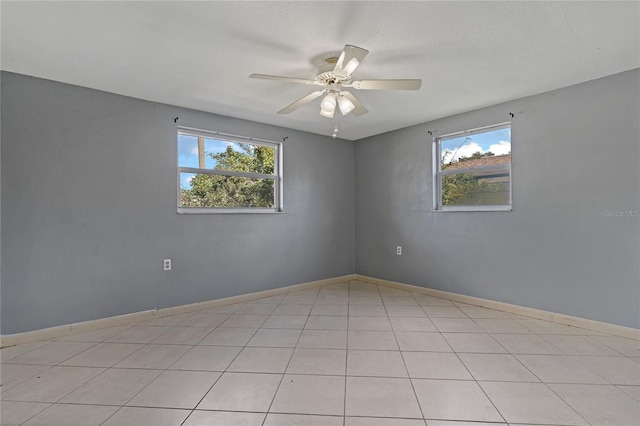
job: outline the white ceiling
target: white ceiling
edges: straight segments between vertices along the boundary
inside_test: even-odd
[[[371,51],[354,74],[355,79],[382,78],[421,78],[424,82],[420,91],[353,91],[370,112],[360,117],[339,117],[340,137],[353,140],[640,67],[640,2],[290,2],[1,2],[1,68],[5,70],[169,104],[327,135],[332,134],[333,120],[319,116],[319,99],[288,115],[277,115],[278,110],[315,89],[304,85],[249,79],[251,72],[314,79],[317,70],[312,60],[340,52],[345,44],[360,46]]]

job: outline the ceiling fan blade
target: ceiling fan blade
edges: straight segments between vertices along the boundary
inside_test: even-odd
[[[355,107],[352,111],[352,112],[355,116],[359,116],[368,113],[368,111],[358,100],[354,95],[347,91],[344,91],[340,94],[351,101]]]
[[[354,81],[349,85],[355,89],[364,90],[417,90],[421,87],[422,79],[380,79],[378,80],[368,80]]]
[[[315,84],[315,80],[311,80],[295,78],[280,76],[260,74],[250,74],[249,78],[269,80],[275,80],[294,83],[306,84],[310,85]]]
[[[296,101],[279,111],[278,110],[278,114],[289,114],[303,105],[317,98],[323,94],[326,90],[321,91],[316,91],[311,93]]]
[[[349,76],[353,72],[368,53],[368,50],[352,45],[345,45],[345,46],[333,70],[337,74],[343,76]]]

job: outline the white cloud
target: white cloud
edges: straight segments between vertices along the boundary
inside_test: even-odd
[[[190,152],[191,155],[198,155],[198,146],[196,146],[192,148]]]
[[[471,142],[460,147],[457,151],[446,149],[441,152],[443,159],[446,154],[446,163],[458,161],[460,157],[469,157],[478,152],[484,153],[489,151],[496,155],[501,155],[511,153],[511,146],[509,141],[499,141],[498,143],[490,145],[488,149],[483,149],[476,141],[471,141]],[[453,160],[451,156],[455,153]]]
[[[510,142],[506,141],[500,141],[496,144],[494,144],[490,145],[488,150],[496,155],[502,155],[507,154],[511,152],[511,146]]]
[[[447,164],[452,161],[456,161],[461,157],[467,157],[471,156],[474,152],[485,152],[481,146],[477,142],[473,141],[472,142],[464,145],[455,151],[451,151],[447,149],[442,151],[442,155],[447,155],[446,160]],[[455,154],[452,160],[451,154]]]

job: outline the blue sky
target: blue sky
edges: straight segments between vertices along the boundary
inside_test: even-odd
[[[179,134],[178,139],[178,158],[179,166],[198,168],[198,154],[197,137],[195,136]],[[204,143],[206,154],[214,153],[219,153],[225,151],[228,145],[234,144],[230,142],[205,138]],[[207,155],[205,156],[206,168],[213,168],[215,165],[215,161]]]
[[[199,168],[198,155],[198,151],[197,136],[178,134],[178,163],[180,167],[190,167]],[[234,143],[225,141],[205,138],[204,142],[205,152],[205,160],[206,168],[214,168],[216,163],[208,154],[213,154],[225,151],[229,145]],[[190,187],[189,181],[194,174],[181,173],[180,182],[181,187],[186,188]]]
[[[481,133],[470,136],[463,136],[456,138],[448,139],[441,142],[441,155],[447,155],[447,162],[452,160],[451,154],[455,153],[454,159],[469,156],[478,151],[485,152],[491,151],[496,155],[503,155],[511,152],[511,132],[510,128],[505,128]]]
[[[455,153],[455,159],[464,156],[469,156],[478,151],[486,152],[490,151],[497,155],[507,154],[511,152],[511,132],[510,128],[506,128],[497,130],[476,134],[469,137],[465,136],[446,140],[441,142],[441,154],[451,153]],[[198,168],[198,155],[197,136],[178,134],[178,162],[180,167],[189,167]],[[218,153],[225,151],[229,145],[234,145],[234,142],[205,138],[205,154]],[[189,182],[194,174],[182,173],[180,177],[180,184],[182,188],[190,188]],[[214,168],[216,163],[209,155],[205,155],[206,168]],[[451,154],[447,154],[447,162],[451,161]]]

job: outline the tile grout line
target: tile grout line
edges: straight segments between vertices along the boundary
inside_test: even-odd
[[[114,416],[124,408],[127,407],[127,404],[138,395],[142,392],[160,377],[165,372],[169,370],[171,366],[175,364],[176,362],[193,349],[196,345],[188,345],[193,347],[190,349],[182,355],[167,367],[168,368],[158,370],[162,370],[158,375],[139,391],[130,398],[123,404],[110,416],[101,423],[101,425],[107,422],[110,418]],[[195,406],[193,410],[191,410],[185,419],[182,423],[184,423],[195,409],[196,406],[202,401],[199,401]],[[222,375],[221,373],[220,375],[214,382],[209,389],[210,390],[217,382]],[[166,332],[156,337],[157,338],[169,331],[168,329]],[[192,317],[196,313],[199,311],[195,311],[193,315],[189,316]],[[203,395],[203,399],[204,397],[209,391],[208,391]],[[211,332],[207,334],[207,336],[212,332],[214,331],[212,330]],[[147,345],[152,343],[150,341]],[[173,328],[171,326],[167,328]],[[213,329],[215,330],[217,327]],[[206,338],[206,336],[202,338]],[[152,407],[148,407],[146,408],[150,408]],[[181,314],[176,314],[179,315]],[[77,387],[76,390],[78,389]],[[162,407],[165,408],[167,407]]]
[[[466,370],[476,385],[482,392],[488,400],[489,400],[493,407],[503,420],[505,424],[509,424],[508,423],[502,412],[498,408],[493,401],[486,392],[477,379],[472,373],[467,366],[463,361],[455,350],[450,346],[453,352],[458,360]],[[446,339],[442,338],[446,341]]]
[[[298,344],[302,336],[302,332],[308,321],[311,311],[319,293],[321,287],[317,287],[317,291],[314,297],[314,302],[310,304],[312,307],[306,317],[305,323],[302,330],[299,335],[294,346],[288,361],[283,371],[279,382],[274,393],[262,423],[262,426],[264,425],[270,412],[281,385],[284,379],[284,377],[294,355]],[[279,307],[286,298],[286,295],[278,305]]]
[[[57,364],[53,365],[46,365],[50,368],[44,371],[47,371],[55,366],[68,367],[75,367],[73,366],[63,366],[59,364],[65,362],[69,359],[97,346],[102,343],[120,343],[118,342],[107,342],[103,341],[99,342],[89,342],[95,344],[76,354],[64,360]],[[164,369],[161,369],[162,371],[160,375],[169,370],[171,366],[185,355],[195,348],[195,347],[200,346],[199,343],[215,330],[219,328],[220,323],[219,325],[213,328],[206,336],[201,339],[194,345],[187,345],[192,347],[186,353],[182,355],[168,367]],[[282,375],[280,383],[277,387],[279,388],[288,367],[291,361],[301,337],[302,334],[311,314],[311,311],[306,317],[305,325],[303,325],[303,329],[301,331],[297,341],[296,345],[293,349],[292,356],[290,357],[286,367],[285,366],[285,371]],[[611,355],[572,355],[558,348],[561,353],[554,356],[567,357],[593,356],[599,357],[610,358],[615,357]],[[550,389],[563,403],[567,405],[581,417],[584,417],[579,413],[563,399],[550,388],[549,383],[555,384],[550,382],[548,383],[541,381],[539,383],[544,383],[548,389]],[[114,369],[116,364],[123,360],[120,360],[110,367],[106,367],[103,371],[96,376],[90,379],[86,382],[77,387],[75,390],[71,391],[71,393],[83,386],[90,381],[99,376],[110,369]],[[547,343],[552,347],[556,347],[554,344],[546,339],[541,335],[530,329],[525,326],[531,333],[530,336],[536,336],[541,339]],[[608,345],[598,342],[598,343],[603,346],[608,348],[617,353],[621,355],[614,358],[634,358],[633,357],[625,355],[614,348],[608,346]],[[523,365],[525,369],[531,372],[533,376],[539,379],[539,377],[530,370],[524,365],[522,363],[518,358],[514,356],[515,354],[507,350],[507,354],[508,354],[517,359],[519,363]],[[346,421],[346,370],[345,372],[345,396],[343,404],[344,404],[344,410],[345,412],[343,416],[343,425]],[[128,355],[123,358],[124,359],[136,353],[141,350],[145,347],[149,345],[153,344],[153,341],[143,344],[141,348],[140,348]],[[620,388],[609,381],[603,378],[603,380],[609,384],[609,386],[612,386],[618,390],[624,393]],[[350,316],[349,313],[349,309],[347,308],[347,344],[348,346],[348,336],[349,330],[348,321]],[[312,306],[315,305],[315,302],[320,294],[320,290],[325,287],[323,286],[316,292]],[[45,410],[56,404],[63,404],[58,402],[69,394],[66,394],[59,400],[53,403],[48,403],[49,405]],[[220,374],[218,378],[205,394],[206,395],[211,389],[223,374],[228,370],[228,365],[224,372]],[[178,327],[180,323],[178,323],[171,326],[166,326],[167,330],[164,334],[173,328]],[[252,337],[261,330],[263,325],[266,320],[256,329]],[[496,340],[490,333],[485,330],[480,326],[480,328],[484,330],[484,333],[477,333],[479,334],[483,334],[487,335]],[[392,326],[392,330],[394,333],[394,337],[399,350],[402,356],[402,352],[399,348],[397,337]],[[588,335],[587,336],[581,335],[574,335],[577,336],[582,336],[586,337],[590,340],[597,342],[592,336]],[[453,351],[465,367],[466,369],[466,366],[459,356],[457,351]],[[391,320],[389,316],[383,299],[383,305],[387,314],[387,320]],[[143,390],[157,379],[159,375],[148,384],[148,385],[143,388]],[[516,383],[537,383],[535,382],[517,381]],[[189,417],[195,410],[194,408],[187,417],[184,421],[186,422]],[[524,334],[522,333],[493,333],[496,334]],[[547,334],[548,335],[566,336],[568,335],[562,334]],[[599,373],[595,373],[592,369],[587,367],[587,369],[591,371],[595,374],[600,377]],[[274,401],[278,390],[277,389],[272,400],[271,405]],[[114,414],[118,412],[122,408],[127,404],[125,402],[125,405],[121,406]],[[229,365],[234,362],[238,355],[236,355]],[[536,355],[538,354],[533,354],[523,353],[522,355]],[[244,348],[248,347],[248,343],[241,347]],[[477,323],[474,319],[469,317],[473,322],[477,324]],[[445,342],[450,346],[449,342],[445,338]],[[267,412],[263,421],[263,424],[266,420]],[[273,313],[273,312],[267,316],[267,320]],[[441,332],[438,329],[438,333],[443,337]],[[30,379],[28,378],[20,382],[21,383]],[[501,382],[499,381],[485,381],[488,382]],[[474,377],[474,381],[479,384],[479,383]],[[50,343],[55,342],[56,340],[47,342]],[[139,392],[132,397],[133,398],[139,394]],[[514,383],[514,382],[509,381],[505,383]],[[406,365],[406,361],[405,363],[405,368],[408,372]],[[574,336],[573,333],[567,336]],[[108,340],[111,337],[108,337],[104,340]],[[30,365],[28,364],[17,364],[20,365]],[[194,371],[204,371],[202,370],[191,370]],[[419,408],[422,409],[420,405],[418,400]],[[91,405],[101,405],[99,404],[88,404]],[[349,351],[347,346],[347,356]],[[88,405],[86,404],[76,404],[79,405]],[[423,306],[419,305],[421,308],[425,308]],[[350,305],[348,302],[347,307],[349,307]],[[431,318],[428,315],[427,313],[427,318]],[[501,346],[500,342],[496,342]],[[31,350],[35,350],[38,348],[34,348]],[[41,411],[34,415],[38,415]],[[632,359],[631,362],[636,362]],[[42,347],[47,345],[45,343]],[[632,400],[636,398],[631,397]],[[214,346],[220,346],[218,345],[211,345]],[[277,305],[279,305],[283,302],[281,302]],[[417,352],[423,352],[422,350]],[[475,351],[470,353],[476,353]],[[12,364],[11,362],[6,364]],[[369,377],[368,375],[363,377]],[[414,395],[415,393],[415,387],[414,389]],[[310,415],[309,413],[304,415]],[[199,310],[195,313],[200,312]],[[373,377],[378,377],[376,376],[370,376]],[[511,319],[515,321],[512,317]],[[160,337],[159,335],[156,339]],[[251,339],[249,337],[249,342]],[[205,344],[201,346],[206,346]],[[24,353],[31,352],[28,351]],[[279,374],[278,372],[274,374]],[[575,382],[571,384],[576,384]],[[73,405],[77,405],[72,403],[71,403]],[[186,321],[187,319],[182,320]],[[230,316],[234,314],[228,315]],[[24,354],[18,355],[20,356]],[[608,336],[607,334],[604,335]],[[404,363],[404,356],[403,361]],[[416,397],[417,400],[417,394]],[[528,335],[530,334],[525,334]],[[172,344],[167,344],[170,345]],[[432,351],[427,351],[430,352]],[[468,367],[467,370],[468,372]],[[128,402],[131,400],[127,401]],[[197,404],[196,407],[197,409]],[[424,418],[424,413],[423,416]],[[34,416],[30,417],[31,418]]]
[[[207,390],[193,408],[182,423],[183,424],[191,417],[198,407],[221,378],[227,373],[229,368],[247,346],[250,341],[259,331],[266,320],[266,318],[246,342],[225,368]],[[237,313],[242,307],[246,306],[247,303],[244,303],[230,314],[227,318],[204,337],[193,347],[202,346],[208,346],[206,345],[198,345],[200,343],[216,330],[220,329],[220,326],[227,320]],[[169,368],[174,365],[188,353],[193,349],[193,348],[184,354],[173,363]],[[235,327],[221,327],[224,328],[229,328],[233,329]],[[222,346],[225,347],[236,347],[234,346]],[[235,328],[241,328],[240,326]]]
[[[190,418],[208,394],[223,376],[227,371],[229,367],[237,358],[240,354],[245,347],[246,349],[246,344],[242,348],[234,357],[220,374],[216,380],[212,384],[195,405],[193,409],[192,408],[187,416],[181,424],[182,425]],[[193,348],[181,356],[169,366],[169,368],[174,365],[188,353],[192,350],[199,345],[198,344],[193,346]],[[215,330],[219,328],[218,326],[204,337],[197,343],[199,343],[211,334]],[[259,327],[249,340],[246,342],[250,341],[253,336],[259,331]],[[231,317],[235,313],[232,313],[227,319]]]
[[[95,376],[88,379],[80,385],[74,389],[67,393],[63,395],[55,401],[51,403],[52,402],[43,402],[51,404],[44,409],[46,409],[58,403],[67,396],[74,392],[75,390],[84,385],[98,376],[104,373],[106,369],[99,373]],[[48,371],[56,367],[65,367],[60,365],[60,363],[64,362],[69,359],[93,347],[98,345],[100,343],[95,343],[84,350],[65,359],[56,364],[52,365],[49,369],[42,371]],[[32,418],[39,414],[45,410],[43,410],[35,414],[24,422],[28,421]],[[40,347],[46,347],[49,344],[46,344]],[[37,375],[32,376],[29,380]],[[55,341],[50,341],[51,344]],[[41,401],[37,401],[41,403]]]
[[[5,389],[6,384],[5,386],[4,382],[0,388],[0,395],[17,386],[31,379],[32,379],[39,374],[42,374],[46,372],[55,366],[56,365],[42,365],[48,367],[40,373],[36,373],[18,382],[13,384]],[[35,364],[4,364],[7,365],[22,365],[26,366],[33,365]],[[0,369],[0,378],[2,374]]]
[[[404,357],[403,351],[402,351],[395,331],[392,325],[393,334],[404,366],[407,373],[407,377],[411,386],[414,396],[422,417],[423,422],[424,422],[426,426],[426,417],[414,386],[413,380],[406,364],[406,361]],[[428,313],[424,311],[423,307],[418,304],[425,314],[430,320]],[[388,318],[388,312],[385,304],[383,305]],[[417,303],[417,301],[413,295],[410,296],[413,298]],[[384,298],[382,303],[384,304]]]
[[[198,343],[192,345],[190,344],[186,344],[183,346],[191,346],[191,348],[172,363],[168,367],[164,369],[157,369],[163,371],[137,393],[128,400],[125,404],[121,405],[119,409],[106,419],[102,424],[110,418],[116,414],[123,408],[127,407],[140,408],[168,408],[166,407],[149,407],[127,406],[128,403],[147,388],[149,386],[159,377],[167,371],[184,371],[182,370],[170,370],[171,366],[172,366],[181,359],[188,353],[192,350],[203,340],[210,334],[215,330],[219,328],[220,323],[219,325],[215,327],[205,336],[198,341]],[[198,402],[193,409],[189,410],[189,413],[185,419],[182,423],[186,422],[191,415],[204,398],[222,376],[225,372],[222,372],[209,388]],[[168,326],[169,329],[179,326],[178,324],[188,320],[200,311],[195,311],[190,317],[180,322],[173,326]],[[239,309],[247,303],[244,303],[240,306],[226,318],[223,322],[234,314]],[[169,330],[156,337],[154,340],[167,333]],[[183,370],[186,371],[196,371],[203,372],[202,370]],[[147,345],[152,344],[153,340],[152,342],[147,343]],[[181,345],[180,343],[175,345]],[[178,315],[183,315],[181,314],[175,314]]]
[[[588,421],[588,420],[563,398],[550,387],[547,383],[543,382],[541,383],[561,400],[564,404],[568,407],[581,418],[585,420],[585,421],[588,425],[592,425],[594,424]]]
[[[19,424],[22,425],[26,423],[43,412],[56,404],[57,403],[46,403],[49,404],[49,405],[38,411],[34,414],[28,418],[24,420],[25,421]],[[18,402],[22,402],[20,401],[15,401]]]
[[[347,400],[347,376],[348,372],[349,350],[349,330],[350,312],[351,288],[352,284],[350,283],[354,280],[349,280],[347,287],[347,322],[346,331],[345,354],[344,377],[344,386],[343,409],[343,416],[342,420],[343,426],[346,426],[346,418],[347,414],[346,410]]]

